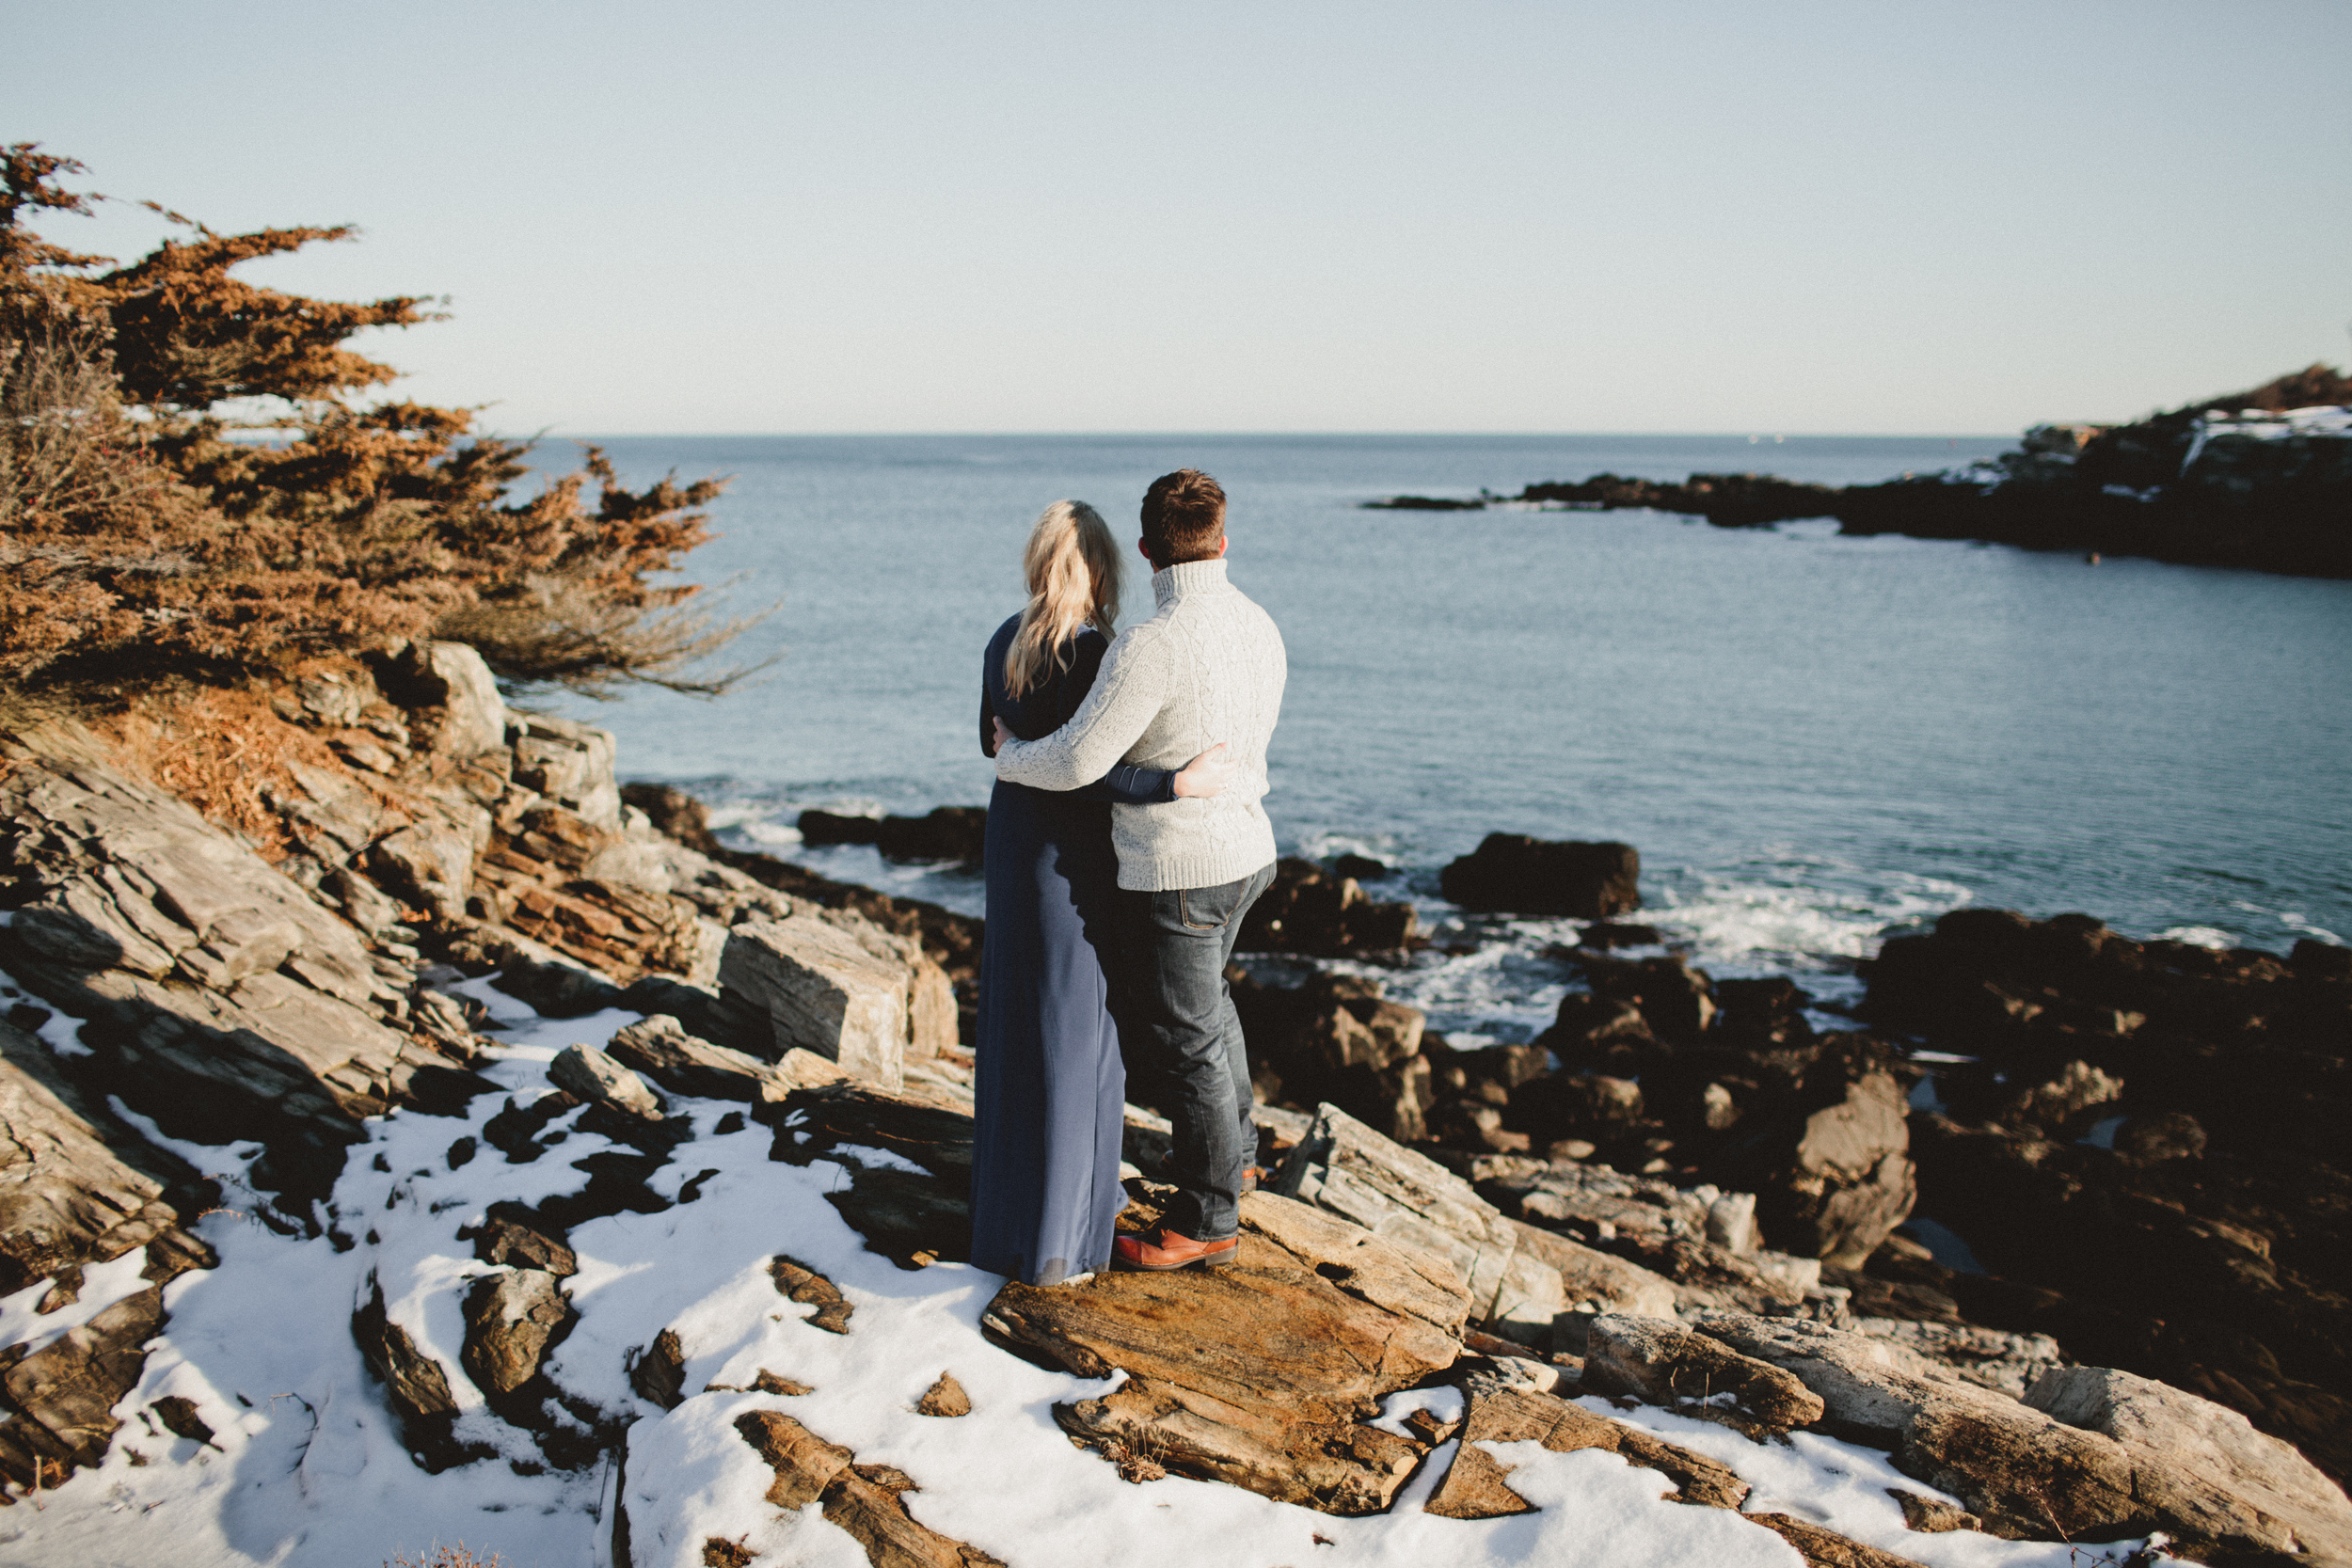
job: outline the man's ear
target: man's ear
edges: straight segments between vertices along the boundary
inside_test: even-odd
[[[1148,562],[1152,560],[1147,539],[1138,536],[1137,545],[1138,550]]]
[[[1220,537],[1219,558],[1221,559],[1225,556],[1230,544],[1230,535]]]

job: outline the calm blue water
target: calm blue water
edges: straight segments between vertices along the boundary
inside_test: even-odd
[[[1093,501],[1123,532],[1151,477],[1187,463],[1218,474],[1231,495],[1232,575],[1282,626],[1292,666],[1267,802],[1287,850],[1367,849],[1399,862],[1435,918],[1434,870],[1492,830],[1635,843],[1660,920],[1720,972],[1836,971],[1871,949],[1883,927],[1965,902],[2095,913],[2126,932],[2283,948],[2305,932],[2352,938],[2352,585],[1899,538],[1838,539],[1826,522],[1735,531],[1644,513],[1367,513],[1357,502],[1398,491],[1464,494],[1610,470],[1658,478],[1751,467],[1828,483],[1875,480],[1982,457],[2010,445],[1997,438],[1152,436],[625,438],[608,446],[628,476],[734,474],[692,577],[779,611],[739,644],[744,657],[785,656],[761,684],[710,704],[655,692],[570,709],[618,733],[625,773],[695,788],[747,839],[790,851],[798,809],[844,802],[905,812],[985,800],[993,774],[976,745],[977,656],[991,629],[1020,604],[1019,550],[1037,511],[1063,495]],[[1455,1027],[1518,1034],[1547,1010],[1563,976],[1530,955],[1557,929],[1533,922],[1490,929],[1478,955],[1429,962],[1405,988]],[[812,863],[974,909],[977,885],[834,850]],[[1126,597],[1132,612],[1150,604],[1140,570]]]

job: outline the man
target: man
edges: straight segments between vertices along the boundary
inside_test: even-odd
[[[1116,637],[1086,702],[1059,731],[1034,743],[1006,738],[996,756],[999,778],[1048,789],[1068,790],[1098,780],[1115,764],[1180,768],[1218,741],[1229,746],[1232,780],[1219,795],[1145,806],[1114,805],[1112,832],[1119,866],[1125,1018],[1153,1059],[1173,1129],[1172,1177],[1178,1189],[1154,1232],[1117,1238],[1114,1264],[1147,1271],[1227,1264],[1237,1255],[1238,1201],[1255,1146],[1250,1080],[1240,1025],[1224,976],[1244,915],[1272,879],[1276,839],[1261,800],[1266,789],[1265,754],[1286,678],[1286,654],[1271,618],[1226,581],[1225,493],[1209,474],[1186,468],[1154,480],[1142,502],[1140,548],[1154,568],[1155,615]]]

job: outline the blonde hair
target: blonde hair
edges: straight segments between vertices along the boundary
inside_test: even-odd
[[[1121,560],[1107,525],[1091,505],[1069,499],[1055,502],[1039,516],[1023,557],[1029,597],[1006,658],[1005,673],[1009,694],[1016,698],[1046,680],[1048,670],[1068,668],[1070,644],[1083,626],[1090,625],[1107,637],[1113,633],[1121,593]]]

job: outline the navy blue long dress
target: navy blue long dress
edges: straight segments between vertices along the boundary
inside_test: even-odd
[[[1076,791],[1053,792],[999,780],[991,798],[985,843],[986,928],[979,974],[971,1259],[980,1268],[1041,1286],[1107,1266],[1123,1194],[1119,1183],[1125,1080],[1104,968],[1115,946],[1116,861],[1110,839],[1109,802],[1148,803],[1173,800],[1171,772],[1120,767],[1104,781]],[[981,748],[993,755],[993,717],[1024,740],[1048,736],[1074,714],[1093,682],[1108,643],[1089,628],[1068,649],[1069,666],[1016,700],[1006,691],[1003,664],[1021,618],[1017,614],[995,632],[984,657]]]

